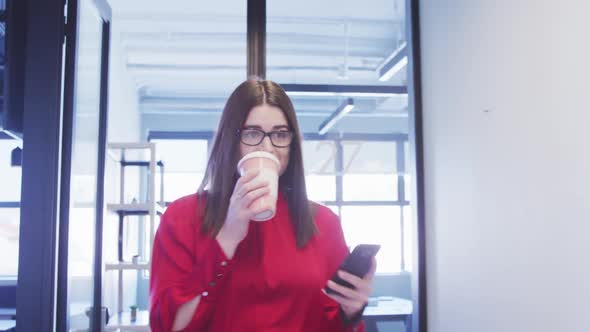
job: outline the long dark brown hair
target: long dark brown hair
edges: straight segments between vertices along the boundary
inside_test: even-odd
[[[289,163],[284,173],[279,179],[279,187],[283,192],[287,201],[290,218],[294,228],[298,247],[304,247],[317,230],[313,220],[315,205],[308,201],[305,184],[302,150],[302,140],[299,127],[292,102],[285,92],[278,84],[267,80],[249,79],[238,86],[228,99],[222,114],[203,180],[198,190],[199,197],[206,196],[206,204],[204,208],[199,204],[200,213],[203,217],[201,231],[212,236],[216,236],[222,227],[226,217],[231,195],[238,177],[236,169],[240,156],[240,140],[237,131],[242,128],[250,112],[254,107],[265,104],[280,108],[287,119],[289,128],[294,134],[294,138],[291,144]]]

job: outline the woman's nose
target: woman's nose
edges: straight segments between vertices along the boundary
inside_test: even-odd
[[[274,148],[274,147],[269,136],[265,136],[261,144],[260,145],[263,151],[270,152],[272,152]]]

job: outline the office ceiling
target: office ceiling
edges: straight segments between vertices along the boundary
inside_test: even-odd
[[[113,33],[122,45],[128,71],[137,84],[142,112],[148,114],[166,114],[219,112],[234,87],[246,78],[246,0],[191,1],[187,0],[164,1],[146,0],[112,0],[113,16]],[[405,0],[370,0],[361,2],[350,0],[303,1],[269,0],[267,4],[267,77],[279,83],[353,85],[405,85],[406,77],[405,68],[387,82],[379,82],[376,68],[399,47],[405,37]],[[390,97],[355,97],[355,110],[348,116],[403,117],[407,112],[407,97],[403,95]],[[343,96],[318,97],[314,96],[300,96],[292,98],[299,115],[321,117],[332,113],[342,102]]]

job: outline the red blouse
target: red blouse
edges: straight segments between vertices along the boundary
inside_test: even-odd
[[[348,252],[338,217],[327,207],[319,206],[315,220],[318,232],[303,249],[297,249],[294,231],[289,219],[287,201],[279,194],[276,216],[267,222],[250,222],[248,234],[240,244],[231,260],[226,257],[216,240],[200,233],[200,221],[197,217],[197,194],[179,199],[171,204],[162,218],[154,243],[150,287],[150,324],[152,332],[170,332],[178,307],[201,294],[200,302],[190,324],[184,331],[263,332],[269,331],[292,332],[308,331],[335,332],[364,331],[363,323],[350,327],[345,326],[340,315],[338,304],[321,292],[327,281],[337,269]]]

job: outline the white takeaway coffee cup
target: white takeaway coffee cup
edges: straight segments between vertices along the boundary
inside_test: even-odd
[[[237,166],[239,174],[242,176],[248,172],[248,171],[259,170],[259,174],[256,178],[256,180],[262,180],[268,182],[270,190],[268,194],[261,197],[252,202],[251,207],[255,209],[263,208],[264,210],[255,216],[252,220],[257,221],[266,221],[273,218],[276,212],[276,206],[278,191],[278,184],[280,164],[279,160],[272,154],[263,151],[256,151],[247,154],[239,161]]]

